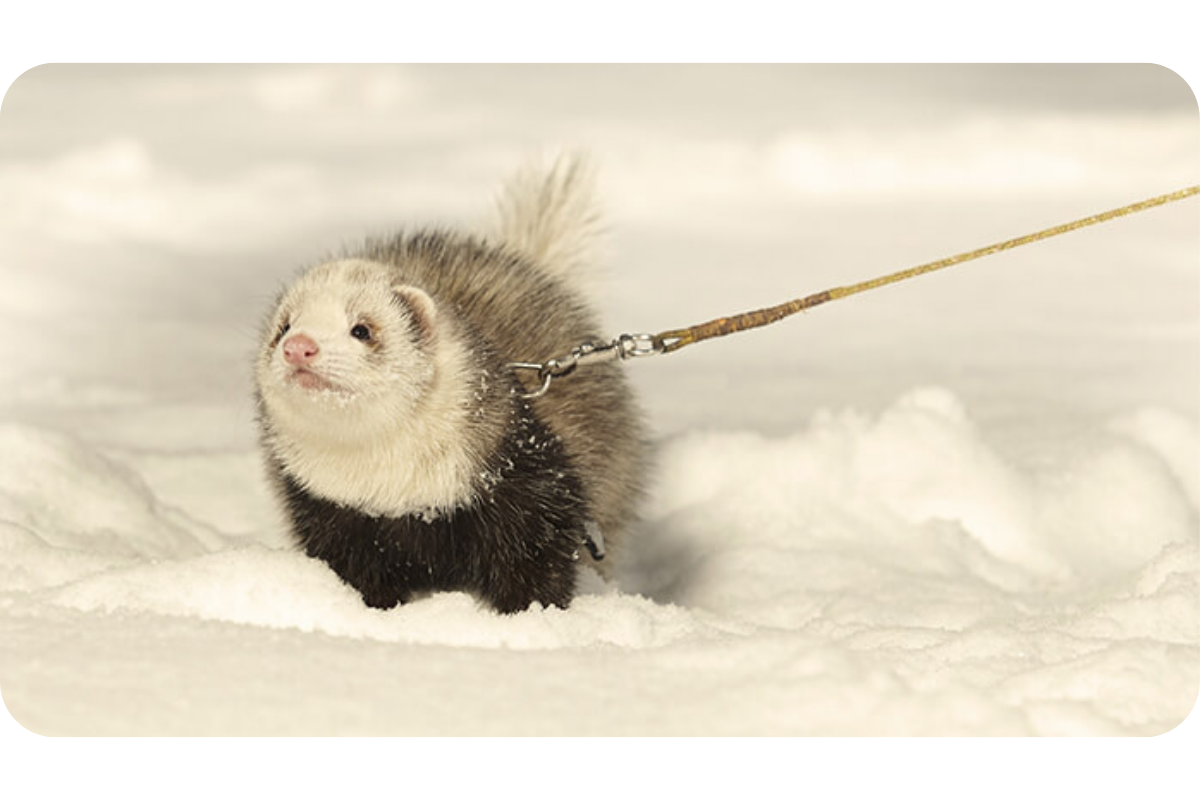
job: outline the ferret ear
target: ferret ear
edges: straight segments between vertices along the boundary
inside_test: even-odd
[[[423,345],[430,346],[436,341],[436,324],[437,310],[433,299],[426,293],[420,289],[412,286],[399,286],[393,288],[394,298],[408,313]]]

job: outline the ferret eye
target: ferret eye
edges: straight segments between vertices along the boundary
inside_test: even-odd
[[[361,324],[357,324],[350,331],[351,336],[361,341],[368,341],[371,337],[371,332],[367,325]]]
[[[281,340],[287,333],[290,329],[290,321],[284,321],[284,322],[278,331],[276,335],[276,341]]]

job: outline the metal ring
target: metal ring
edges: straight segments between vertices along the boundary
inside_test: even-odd
[[[523,392],[518,395],[523,399],[532,399],[543,396],[548,390],[551,382],[554,376],[551,372],[548,365],[530,362],[509,362],[505,368],[516,371],[520,370],[533,371],[538,373],[538,377],[542,380],[541,386],[536,390],[532,392]]]
[[[523,393],[519,396],[523,399],[533,399],[545,395],[549,388],[554,376],[548,371],[543,374],[543,381],[540,387],[533,392]]]

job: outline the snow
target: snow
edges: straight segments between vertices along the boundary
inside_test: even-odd
[[[1154,735],[1174,729],[1192,710],[1200,683],[1200,273],[1195,200],[822,308],[774,327],[627,364],[654,434],[655,465],[644,516],[614,583],[586,570],[574,604],[500,617],[463,593],[439,593],[387,612],[369,609],[324,566],[291,549],[255,452],[249,366],[260,316],[286,276],[345,240],[410,219],[465,223],[480,215],[499,178],[544,144],[585,140],[599,158],[613,224],[601,304],[612,333],[662,330],[840,285],[1197,182],[1196,104],[1179,80],[1161,68],[1125,67],[1129,94],[1098,95],[1083,109],[1059,101],[1088,74],[981,67],[966,72],[978,93],[966,99],[935,69],[914,67],[905,81],[887,72],[752,68],[754,80],[814,101],[789,112],[737,93],[744,71],[655,71],[628,97],[618,72],[572,68],[560,80],[595,92],[548,109],[542,94],[560,84],[544,73],[412,68],[104,68],[42,67],[22,77],[6,96],[0,134],[1,341],[15,344],[0,362],[0,678],[6,708],[21,725],[42,734],[708,734]],[[87,122],[64,132],[52,112],[65,96]],[[669,94],[677,120],[645,110]],[[711,110],[739,97],[740,122]],[[196,128],[172,124],[185,111]]]

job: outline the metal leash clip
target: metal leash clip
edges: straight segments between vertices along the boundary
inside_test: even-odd
[[[576,347],[565,356],[550,359],[543,364],[531,362],[511,362],[506,365],[508,369],[536,371],[541,384],[536,390],[519,395],[524,399],[532,399],[545,395],[554,379],[567,376],[579,367],[612,360],[622,360],[660,354],[664,351],[662,343],[652,334],[623,334],[608,343],[587,342]]]

